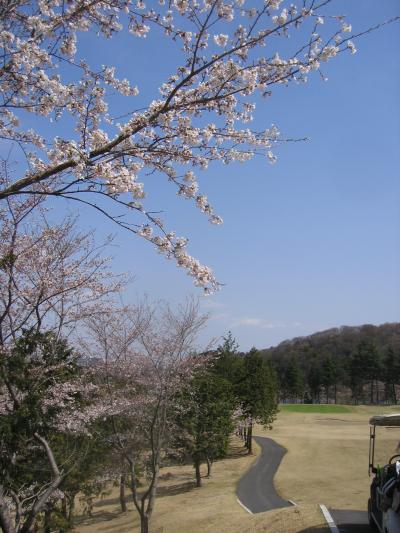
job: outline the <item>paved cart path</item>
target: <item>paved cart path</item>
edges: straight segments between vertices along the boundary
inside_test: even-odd
[[[329,509],[330,512],[340,532],[341,533],[369,533],[374,531],[369,525],[368,520],[368,516],[366,511],[354,510],[345,510]]]
[[[277,493],[274,487],[273,480],[275,474],[287,450],[269,438],[261,437],[254,437],[256,441],[261,447],[261,454],[255,463],[245,475],[240,480],[237,487],[237,495],[240,502],[245,507],[252,513],[257,513],[279,508],[288,507],[292,506],[292,503],[280,497]],[[372,530],[369,525],[366,511],[328,509],[340,533],[370,533]]]
[[[241,479],[238,484],[237,491],[238,498],[243,505],[253,513],[257,513],[284,507],[290,507],[292,504],[286,500],[282,499],[275,490],[273,483],[273,479],[281,461],[287,450],[269,438],[261,437],[254,437],[255,441],[261,446],[261,453],[255,464],[249,470]]]

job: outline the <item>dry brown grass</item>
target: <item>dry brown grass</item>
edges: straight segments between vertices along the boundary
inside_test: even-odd
[[[198,533],[203,532],[246,533],[255,532],[276,533],[328,533],[322,515],[316,505],[274,511],[257,515],[249,515],[236,501],[236,484],[257,457],[259,449],[256,444],[254,456],[247,456],[240,440],[233,437],[229,457],[216,463],[213,468],[212,478],[203,480],[203,487],[196,488],[194,482],[194,472],[191,466],[170,467],[162,469],[160,487],[151,526],[152,533]],[[109,495],[95,503],[93,517],[84,519],[75,528],[80,533],[125,533],[138,531],[139,525],[137,513],[133,509],[133,505],[128,503],[130,510],[124,514],[120,512],[117,489],[113,488]]]
[[[270,437],[288,450],[275,477],[275,486],[282,497],[293,500],[299,504],[322,503],[332,508],[366,509],[369,491],[370,478],[368,477],[369,417],[374,414],[396,411],[400,408],[371,407],[359,406],[344,414],[308,414],[281,412],[271,432],[259,429],[258,434]],[[395,454],[400,435],[400,431],[396,429],[377,428],[376,462],[382,465],[386,463],[390,455]]]
[[[236,484],[255,459],[260,450],[256,445],[253,457],[247,456],[241,442],[233,438],[230,457],[214,465],[212,478],[204,480],[204,486],[199,489],[195,487],[192,466],[169,467],[162,470],[162,479],[151,526],[152,533],[198,533],[202,532],[249,533],[329,533],[329,529],[325,523],[317,504],[321,503],[334,508],[365,509],[369,491],[368,464],[368,453],[369,417],[373,414],[394,410],[389,408],[358,407],[344,414],[291,413],[281,412],[271,432],[258,427],[257,434],[272,438],[288,449],[276,476],[275,485],[282,497],[296,501],[298,506],[250,516],[236,501]],[[110,495],[96,503],[93,518],[83,520],[75,529],[80,533],[125,533],[138,531],[139,525],[137,514],[129,502],[130,511],[120,514],[117,489],[113,489]],[[393,453],[400,437],[400,431],[381,428],[379,434],[378,460],[382,465],[387,459],[387,455]]]

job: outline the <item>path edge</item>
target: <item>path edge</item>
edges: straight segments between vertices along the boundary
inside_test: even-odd
[[[240,501],[240,500],[237,496],[237,501],[241,507],[245,509],[249,514],[253,515],[254,513]]]
[[[318,504],[328,525],[330,529],[331,533],[340,533],[339,530],[326,506],[322,504]]]

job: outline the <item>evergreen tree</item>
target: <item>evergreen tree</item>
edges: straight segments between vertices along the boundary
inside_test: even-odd
[[[290,360],[285,373],[284,382],[283,387],[286,394],[286,398],[296,401],[303,396],[304,390],[304,379],[296,357],[292,356]]]
[[[51,507],[50,498],[62,481],[63,477],[56,466],[67,457],[72,458],[71,453],[64,453],[69,440],[63,433],[61,425],[61,414],[64,413],[66,398],[62,396],[63,384],[67,384],[69,406],[79,408],[80,400],[78,391],[72,384],[79,373],[76,357],[65,341],[56,337],[52,332],[40,333],[34,330],[28,330],[15,343],[10,355],[2,358],[0,368],[0,388],[6,388],[10,393],[12,404],[0,418],[1,445],[0,450],[0,479],[4,491],[15,499],[27,487],[35,487],[29,505],[18,510],[16,519],[21,531],[31,531],[40,513],[44,512],[47,525]]]
[[[365,384],[369,384],[369,399],[371,404],[379,402],[378,387],[378,381],[382,376],[382,365],[379,353],[373,343],[364,341],[359,343],[356,350],[353,354],[350,363],[350,381],[353,397],[356,403],[364,399],[364,393],[363,389]]]
[[[379,403],[377,383],[381,376],[382,366],[380,356],[376,347],[372,342],[360,343],[358,348],[363,359],[363,376],[365,380],[369,385],[370,391],[370,404]],[[375,401],[374,398],[374,393],[376,390]]]
[[[254,347],[243,359],[243,375],[238,385],[238,392],[241,402],[242,413],[248,422],[247,439],[246,443],[249,454],[252,453],[252,432],[254,423],[259,423],[269,428],[276,416],[277,410],[277,398],[278,396],[276,375],[271,366]]]
[[[318,362],[314,360],[310,368],[308,376],[308,385],[311,395],[313,402],[320,403],[320,395],[322,383],[322,374],[320,366]]]
[[[215,373],[222,378],[230,382],[233,387],[238,380],[238,376],[240,373],[241,361],[238,352],[238,345],[230,330],[227,335],[223,339],[223,344],[218,348],[216,357],[212,366],[214,374]]]
[[[335,361],[332,357],[328,356],[324,360],[322,364],[322,383],[325,389],[326,397],[326,403],[329,403],[330,396],[329,395],[331,386],[335,387],[334,399],[336,404],[336,389],[338,372],[337,371],[337,365]]]
[[[398,351],[396,352],[393,347],[389,347],[386,352],[385,356],[383,360],[383,366],[382,375],[385,386],[385,392],[386,400],[390,403],[397,404],[396,385],[400,383],[400,355]]]
[[[363,395],[364,373],[364,357],[362,352],[359,349],[352,354],[349,365],[349,370],[350,386],[352,394],[353,401],[357,404],[363,401]]]
[[[215,459],[223,457],[227,451],[230,435],[233,429],[233,413],[235,405],[231,384],[226,380],[210,372],[205,372],[195,377],[190,386],[182,395],[181,400],[182,409],[177,422],[179,429],[177,443],[192,459],[195,470],[197,487],[201,486],[200,466],[203,461],[207,462],[207,475],[211,475],[211,466]]]

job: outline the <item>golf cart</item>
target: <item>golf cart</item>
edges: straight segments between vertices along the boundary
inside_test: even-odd
[[[387,455],[385,455],[382,462],[386,466],[381,466],[376,458],[376,428],[381,427],[384,434],[384,440],[393,441],[394,450],[398,452],[400,443],[396,445],[400,436],[400,432],[392,429],[396,428],[400,430],[400,414],[391,414],[387,415],[373,416],[370,420],[369,475],[374,474],[370,489],[370,497],[368,501],[368,516],[370,525],[381,533],[400,533],[400,453],[391,456],[387,462]],[[392,444],[388,446],[391,448]]]

